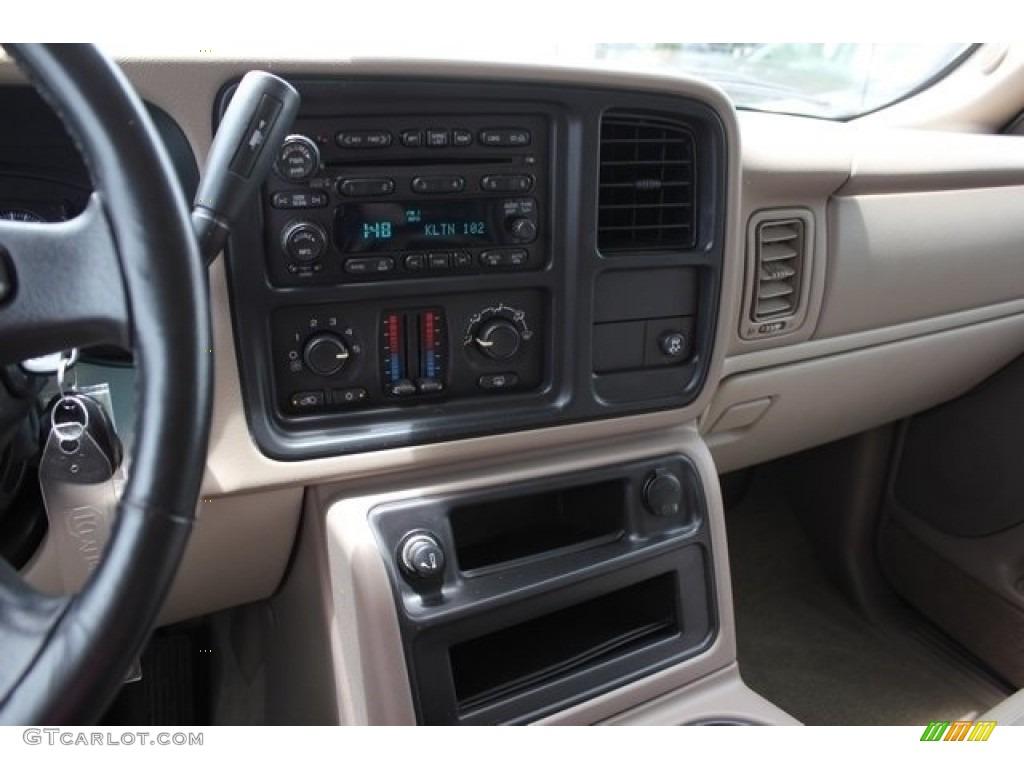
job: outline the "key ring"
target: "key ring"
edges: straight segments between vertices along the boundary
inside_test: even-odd
[[[77,442],[85,435],[88,429],[90,419],[88,410],[80,397],[74,394],[69,395],[62,393],[60,398],[54,405],[52,411],[54,418],[51,423],[52,432],[57,438],[63,452],[72,454],[75,450],[64,450],[64,443]],[[81,413],[81,421],[66,421],[60,422],[56,421],[56,414],[62,407],[70,410],[71,405]]]
[[[74,366],[78,356],[77,349],[68,351],[62,353],[58,363],[56,374],[56,380],[59,393],[66,398],[69,391],[74,392],[77,388],[77,372]],[[73,372],[73,380],[69,388],[66,385],[66,377],[69,370]]]

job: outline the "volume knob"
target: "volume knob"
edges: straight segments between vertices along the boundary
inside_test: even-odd
[[[307,180],[315,174],[320,167],[321,159],[319,148],[313,140],[303,135],[294,134],[286,137],[277,154],[274,167],[277,174],[285,180],[294,182]]]
[[[306,221],[292,221],[284,228],[281,238],[281,245],[286,254],[294,261],[305,263],[312,262],[322,256],[326,249],[328,240],[325,230],[318,224]]]

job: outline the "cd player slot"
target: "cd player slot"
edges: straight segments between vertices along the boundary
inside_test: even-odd
[[[330,172],[338,172],[342,169],[357,168],[373,168],[383,170],[399,169],[412,166],[420,167],[425,166],[472,166],[495,165],[513,165],[521,158],[513,157],[440,157],[395,158],[392,162],[383,161],[379,158],[369,158],[365,160],[353,159],[347,159],[343,162],[335,163],[327,162],[324,167]]]

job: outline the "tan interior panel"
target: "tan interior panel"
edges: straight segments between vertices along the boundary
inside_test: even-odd
[[[825,303],[816,334],[817,338],[841,335],[1024,297],[1024,261],[1020,257],[1020,243],[1024,241],[1024,186],[835,198],[829,205],[830,256]]]
[[[1024,352],[1024,317],[1017,316],[938,334],[844,354],[726,378],[717,392],[716,401],[702,423],[714,424],[732,405],[767,398],[774,400],[771,409],[753,427],[737,432],[708,435],[708,441],[719,470],[724,472],[775,458],[895,420],[959,395]]]

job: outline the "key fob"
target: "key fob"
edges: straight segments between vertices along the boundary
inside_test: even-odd
[[[104,482],[110,479],[120,466],[123,459],[123,446],[103,405],[88,395],[73,392],[53,397],[45,410],[41,425],[43,446],[50,440],[56,440],[59,450],[47,452],[50,472],[67,482],[86,484]]]

